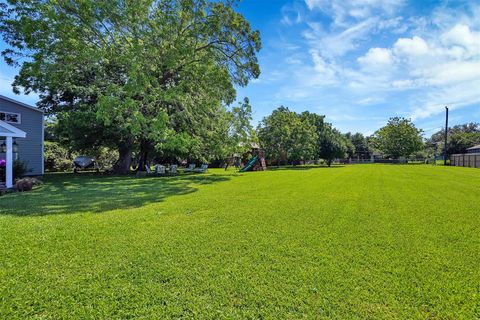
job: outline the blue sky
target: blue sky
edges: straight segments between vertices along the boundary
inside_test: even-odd
[[[245,88],[238,88],[238,98],[249,97],[253,107],[255,124],[277,107],[283,105],[299,112],[306,110],[326,115],[327,120],[344,132],[350,131],[371,134],[393,116],[409,117],[429,136],[441,127],[444,121],[444,105],[451,107],[450,123],[480,122],[480,1],[334,0],[243,0],[238,8],[261,34],[263,46],[259,58],[262,74]],[[3,60],[0,64],[0,93],[31,104],[36,103],[36,96],[14,96],[9,85],[17,70],[5,65]],[[1,50],[6,46],[0,42]]]
[[[369,134],[385,124],[389,117],[400,116],[411,118],[428,136],[441,127],[444,120],[444,105],[450,105],[451,124],[475,121],[480,122],[480,1],[451,1],[353,0],[244,0],[239,9],[262,34],[263,48],[259,55],[262,75],[247,87],[239,89],[239,97],[248,96],[254,109],[254,117],[256,122],[280,105],[285,105],[296,111],[308,110],[326,115],[327,120],[343,131],[357,131]]]

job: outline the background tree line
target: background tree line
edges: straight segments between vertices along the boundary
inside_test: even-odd
[[[286,107],[281,106],[261,121],[257,128],[257,134],[261,145],[265,150],[267,161],[272,164],[280,165],[291,164],[299,164],[309,160],[315,160],[324,159],[329,166],[335,158],[344,158],[349,151],[352,156],[357,155],[356,147],[350,137],[353,135],[343,135],[330,124],[324,121],[324,116],[306,111],[301,113],[297,113],[290,110]],[[355,134],[355,142],[358,146],[358,152],[366,152],[367,144],[361,134]]]
[[[458,154],[465,153],[467,149],[475,145],[480,145],[480,123],[465,123],[467,124],[456,125],[449,128],[447,143],[447,155]],[[431,153],[435,152],[439,155],[443,155],[444,151],[444,138],[445,130],[441,129],[426,140],[426,148]]]
[[[373,154],[383,158],[392,159],[425,159],[443,155],[444,130],[440,130],[428,139],[423,139],[424,132],[416,127],[411,120],[399,117],[394,117],[389,120],[386,125],[376,131],[370,136],[365,136],[361,133],[349,133],[343,134],[329,123],[325,122],[325,117],[307,111],[299,113],[290,110],[282,105],[261,121],[257,128],[257,134],[261,145],[265,150],[268,163],[276,165],[298,164],[313,160],[314,161],[322,159],[329,165],[336,159],[349,158],[355,160],[370,159]],[[449,128],[447,155],[458,153],[465,153],[467,148],[480,143],[480,125],[476,123],[469,123]]]

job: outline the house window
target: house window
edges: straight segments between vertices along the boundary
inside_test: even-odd
[[[21,124],[21,115],[17,113],[8,112],[4,111],[0,111],[0,120],[8,123],[15,124]]]

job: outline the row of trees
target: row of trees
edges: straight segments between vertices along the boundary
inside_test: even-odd
[[[380,150],[385,154],[396,159],[401,156],[406,156],[422,149],[423,145],[421,133],[409,120],[401,118],[392,118],[387,125],[379,130],[372,137],[366,137],[360,133],[351,133],[343,134],[325,121],[323,116],[308,112],[297,113],[282,106],[272,112],[272,114],[264,118],[257,128],[257,132],[260,143],[266,151],[267,160],[278,165],[287,164],[295,164],[310,160],[324,159],[329,166],[335,158],[344,158],[369,159],[375,150]]]
[[[324,117],[310,112],[297,113],[282,106],[263,119],[257,129],[258,137],[266,152],[267,159],[273,164],[294,164],[309,160],[324,159],[329,164],[336,158],[370,159],[373,153],[378,153],[388,158],[397,159],[401,157],[420,157],[425,158],[443,154],[444,129],[434,134],[431,138],[424,140],[422,130],[415,127],[411,120],[399,117],[391,118],[385,126],[376,131],[373,135],[366,137],[360,133],[349,133],[343,134],[324,121]],[[447,147],[447,154],[464,153],[468,147],[480,143],[480,124],[474,123],[455,126],[449,129],[449,135]]]
[[[272,112],[270,116],[265,117],[259,125],[257,129],[258,138],[262,147],[265,149],[266,156],[268,160],[279,165],[284,164],[295,164],[306,160],[325,159],[329,165],[336,158],[343,157],[349,148],[353,149],[351,142],[330,124],[324,121],[324,117],[307,111],[299,114],[282,106]]]

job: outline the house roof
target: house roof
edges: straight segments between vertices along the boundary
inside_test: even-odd
[[[24,138],[26,137],[26,133],[23,131],[5,122],[0,120],[0,136],[7,137],[13,137]]]
[[[2,99],[16,104],[22,107],[42,113],[43,113],[43,110],[39,109],[35,107],[21,102],[7,97],[2,95],[0,95],[0,99]]]
[[[480,144],[478,145],[476,145],[472,147],[466,149],[469,150],[480,149]]]

